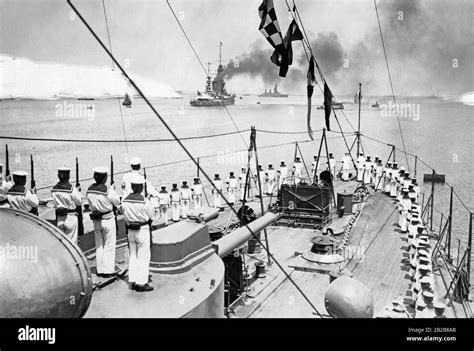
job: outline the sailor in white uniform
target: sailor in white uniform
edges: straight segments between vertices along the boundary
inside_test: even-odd
[[[408,191],[403,189],[402,194],[402,199],[399,205],[399,212],[400,214],[399,219],[399,223],[402,233],[406,233],[407,231],[407,220],[408,212],[411,207],[411,202],[408,196]]]
[[[331,152],[330,154],[329,152],[329,168],[332,175],[334,181],[336,178],[336,160]]]
[[[375,190],[383,190],[384,186],[383,173],[383,166],[382,161],[383,160],[379,159],[375,167]]]
[[[10,208],[10,204],[8,203],[7,194],[8,190],[13,186],[13,182],[11,180],[11,176],[4,177],[3,170],[3,166],[4,165],[0,164],[0,208]]]
[[[123,215],[128,233],[129,251],[129,269],[128,276],[133,290],[140,292],[152,291],[153,287],[149,283],[149,268],[151,255],[150,248],[150,224],[154,216],[154,208],[149,200],[142,195],[144,188],[145,179],[140,174],[135,174],[131,176],[130,181],[132,192],[128,196],[124,198],[122,203]]]
[[[263,170],[263,166],[264,165],[260,164],[258,166],[257,176],[256,174],[255,180],[257,188],[258,194],[257,192],[257,197],[259,197],[261,193],[262,195],[265,194],[265,186],[266,182],[265,181],[266,177],[265,176],[265,171]],[[261,186],[261,192],[259,190],[259,186]]]
[[[222,194],[223,186],[222,181],[218,174],[215,174],[215,177],[213,181],[215,188],[213,187],[212,191],[214,200],[213,207],[217,208],[221,208],[223,206],[222,201],[221,195],[219,194],[219,190]]]
[[[82,196],[80,187],[75,187],[69,182],[70,176],[70,168],[60,167],[58,170],[58,175],[59,181],[51,190],[51,194],[53,199],[57,221],[57,227],[77,245],[78,235],[78,218],[77,207],[82,205]]]
[[[367,155],[366,160],[364,164],[363,180],[365,185],[369,185],[371,182],[371,178],[372,166],[373,164],[371,160],[371,156],[369,155]]]
[[[20,210],[27,212],[34,213],[37,209],[39,205],[39,200],[36,194],[36,189],[27,189],[26,185],[27,177],[27,172],[21,171],[16,171],[12,173],[13,177],[13,181],[14,185],[8,190],[7,195],[8,202],[12,208]]]
[[[413,189],[415,192],[415,202],[419,202],[418,201],[420,194],[420,187],[419,187],[415,178],[413,178],[412,181]]]
[[[93,169],[95,183],[88,188],[86,194],[91,212],[90,216],[93,221],[96,247],[96,266],[98,276],[107,277],[112,277],[115,273],[115,260],[116,238],[116,226],[115,217],[112,208],[120,206],[120,201],[113,185],[111,186],[106,185],[108,170],[106,167],[97,167]]]
[[[396,175],[397,183],[397,195],[396,195],[398,200],[401,201],[402,196],[403,182],[405,175],[405,168],[402,166],[399,171],[397,177]]]
[[[285,180],[288,176],[288,169],[286,165],[284,160],[280,160],[280,165],[277,171],[278,177],[278,190],[282,189],[281,188],[281,185],[284,184]]]
[[[300,159],[301,158],[297,156],[293,164],[293,175],[295,184],[299,184],[303,175],[303,169],[304,165],[302,163]]]
[[[359,153],[359,155],[356,161],[357,169],[357,181],[362,182],[364,178],[364,170],[365,160],[366,160],[363,153]]]
[[[273,192],[274,187],[276,182],[276,174],[275,169],[274,169],[272,164],[270,163],[269,162],[268,168],[266,174],[267,189],[266,193],[267,195],[271,195]]]
[[[241,172],[238,177],[239,190],[240,194],[240,201],[243,201],[244,195],[247,170],[246,168],[241,168]],[[247,191],[248,193],[248,188]]]
[[[198,209],[202,207],[202,200],[203,190],[202,185],[199,178],[195,176],[194,181],[194,182],[192,186],[192,193],[194,204],[194,209]]]
[[[159,203],[160,207],[160,215],[163,220],[164,220],[165,226],[168,225],[168,209],[170,205],[170,196],[166,189],[166,186],[162,185],[161,188],[160,192],[158,194]]]
[[[318,156],[314,155],[313,157],[313,161],[311,165],[311,173],[312,179],[315,179],[315,176],[319,176],[321,168],[321,162],[320,158],[318,163]],[[316,166],[317,164],[317,168]]]
[[[237,186],[238,186],[237,178],[235,177],[234,172],[230,172],[229,176],[226,183],[227,183],[228,189],[227,187],[228,195],[228,200],[232,206],[235,203],[236,199]]]
[[[398,172],[399,172],[397,163],[393,163],[393,167],[391,171],[390,190],[390,197],[396,198],[397,186],[397,176]]]
[[[387,163],[386,167],[384,168],[385,172],[384,179],[384,190],[382,190],[386,193],[389,193],[390,191],[391,174],[392,166],[391,168],[391,163]]]
[[[125,198],[129,194],[131,193],[131,180],[134,175],[137,174],[144,176],[140,172],[141,165],[142,159],[138,157],[130,158],[130,163],[131,171],[127,173],[123,176],[123,180],[122,185],[123,192],[122,196]],[[146,180],[146,189],[148,194],[154,197],[158,197],[158,192],[154,186],[152,185],[150,181]]]
[[[345,154],[341,161],[342,163],[342,177],[341,177],[343,181],[348,181],[349,179],[349,171],[351,167],[351,159],[348,152],[345,152]]]
[[[180,191],[181,203],[181,217],[185,219],[187,218],[187,214],[189,211],[189,207],[191,199],[191,190],[189,186],[187,185],[187,181],[183,179],[182,184]]]
[[[180,191],[177,187],[177,183],[172,183],[172,188],[170,194],[171,200],[172,220],[177,223],[180,219],[180,202],[181,200],[180,195]]]

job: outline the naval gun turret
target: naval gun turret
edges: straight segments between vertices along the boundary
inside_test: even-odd
[[[29,213],[13,209],[0,208],[0,318],[79,318],[85,315],[92,298],[92,287],[91,274],[88,264],[87,259],[78,247],[49,222]]]
[[[48,221],[23,211],[0,208],[0,297],[0,318],[82,318],[219,318],[224,317],[225,308],[224,303],[225,268],[222,258],[243,245],[252,237],[252,232],[256,234],[278,218],[272,213],[268,213],[249,224],[251,231],[243,227],[211,243],[207,222],[216,217],[218,210],[199,216],[194,220],[190,219],[152,231],[150,273],[154,291],[141,294],[132,290],[125,273],[105,284],[94,285],[93,262],[94,253],[89,249],[87,258],[79,247]]]

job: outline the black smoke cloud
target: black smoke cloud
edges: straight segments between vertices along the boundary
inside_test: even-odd
[[[474,38],[472,26],[473,3],[469,1],[447,1],[435,2],[416,0],[381,1],[378,6],[381,25],[393,82],[396,94],[416,95],[443,94],[453,95],[474,90],[473,64],[474,52]],[[374,25],[363,35],[361,40],[349,47],[343,47],[336,33],[318,33],[315,39],[313,33],[308,33],[316,59],[324,75],[335,94],[348,94],[357,90],[358,82],[363,82],[365,93],[377,95],[390,93],[390,88],[380,35],[374,11]],[[259,40],[251,46],[250,51],[237,57],[239,63],[237,68],[232,60],[223,73],[229,79],[237,75],[247,75],[254,78],[260,77],[268,87],[279,81],[278,68],[270,62],[272,50],[266,42]],[[307,59],[300,42],[293,42],[294,62],[286,78],[280,80],[285,89],[294,89],[303,92],[306,84]]]

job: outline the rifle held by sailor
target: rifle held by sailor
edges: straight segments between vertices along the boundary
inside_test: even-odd
[[[34,173],[34,162],[33,157],[34,156],[30,155],[30,160],[31,178],[31,182],[30,186],[31,190],[32,193],[36,193],[36,183]],[[31,212],[32,213],[38,216],[38,208],[36,207],[34,207]]]
[[[6,181],[10,181],[9,177],[10,177],[9,157],[9,154],[8,145],[5,145],[5,155],[6,159],[5,166],[5,173]]]
[[[111,171],[110,180],[110,185],[113,186],[114,184],[114,164],[113,157],[111,154],[110,159],[110,173]],[[113,207],[113,212],[115,220],[116,227],[117,233],[118,231],[118,226],[117,213],[117,209],[114,205]]]
[[[78,218],[78,235],[79,237],[83,235],[84,235],[83,215],[82,208],[82,202],[81,205],[77,206],[76,209],[77,214]],[[79,172],[79,166],[78,159],[76,156],[76,171],[75,169],[76,177],[76,187],[78,191],[80,191]]]

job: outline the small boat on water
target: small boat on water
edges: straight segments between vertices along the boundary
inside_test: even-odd
[[[374,108],[379,108],[380,106],[378,101],[376,101],[374,105],[373,103],[372,106]]]
[[[78,98],[77,100],[86,101],[91,101],[95,100],[94,98],[90,97],[80,97],[82,98]]]
[[[124,100],[122,104],[124,106],[128,108],[131,108],[132,104],[130,97],[127,92],[125,95],[125,96]]]
[[[335,110],[344,109],[344,106],[342,102],[338,103],[340,102],[334,102],[333,101],[332,106]],[[321,105],[316,108],[318,109],[324,109],[324,105]]]

